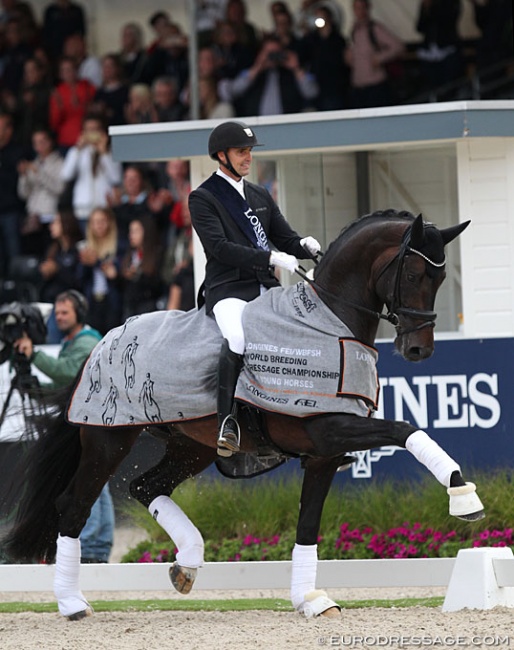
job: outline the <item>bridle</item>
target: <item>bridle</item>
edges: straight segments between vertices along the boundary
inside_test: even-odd
[[[397,260],[397,265],[394,280],[392,299],[386,313],[376,311],[349,301],[345,301],[347,305],[374,316],[378,319],[386,320],[394,326],[399,337],[429,327],[434,328],[437,316],[436,312],[402,306],[401,293],[401,279],[406,256],[411,253],[419,256],[427,263],[436,268],[445,267],[446,259],[441,262],[436,262],[432,260],[422,252],[410,246],[412,226],[408,226],[403,236],[398,251],[385,265],[377,275],[376,283]],[[304,269],[295,271],[320,294],[330,295],[328,292],[307,276]],[[411,319],[421,321],[419,325],[406,329],[402,328],[400,324],[400,315]],[[318,262],[316,255],[312,258],[316,265]]]

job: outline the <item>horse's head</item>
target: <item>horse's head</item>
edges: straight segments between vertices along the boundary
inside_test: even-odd
[[[445,268],[445,246],[459,235],[468,225],[470,221],[440,231],[434,224],[424,223],[420,214],[405,231],[398,253],[392,258],[380,272],[377,281],[382,277],[385,284],[385,302],[388,309],[388,319],[395,325],[397,334],[395,341],[396,350],[408,361],[418,361],[428,358],[433,353],[434,345],[433,329],[435,325],[436,314],[434,308],[436,294],[446,275]]]

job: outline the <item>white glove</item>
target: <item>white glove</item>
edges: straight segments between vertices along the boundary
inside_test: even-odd
[[[300,245],[307,250],[310,254],[314,256],[321,251],[321,245],[314,237],[309,236],[300,240]]]
[[[270,255],[270,265],[278,267],[287,270],[291,273],[294,273],[298,267],[298,260],[292,255],[283,252],[277,251],[272,251]]]

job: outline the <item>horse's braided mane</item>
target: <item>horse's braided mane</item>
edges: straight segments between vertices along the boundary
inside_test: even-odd
[[[387,220],[402,220],[411,222],[415,219],[414,215],[407,211],[398,211],[392,208],[367,214],[357,218],[344,227],[334,241],[328,247],[318,267],[331,258],[332,254],[337,250],[341,242],[345,240],[350,235],[354,234],[371,223]]]

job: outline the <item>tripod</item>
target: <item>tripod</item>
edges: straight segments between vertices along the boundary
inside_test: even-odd
[[[25,423],[26,431],[31,438],[37,432],[33,423],[29,417],[46,412],[43,402],[43,396],[38,378],[31,373],[31,366],[30,362],[25,355],[18,352],[13,353],[12,362],[15,372],[13,377],[4,403],[0,415],[0,430],[3,424],[9,408],[14,391],[18,392],[21,399],[21,409]]]

